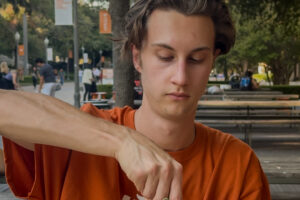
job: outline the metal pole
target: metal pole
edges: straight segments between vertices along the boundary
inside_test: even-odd
[[[27,18],[25,12],[23,15],[23,36],[24,52],[24,65],[25,75],[28,75],[29,74],[28,57],[28,39],[27,32],[28,34],[27,27]]]
[[[74,30],[74,81],[75,85],[74,102],[74,106],[78,108],[80,107],[80,95],[79,88],[78,65],[78,29],[77,24],[78,26],[77,9],[77,0],[74,0],[73,3],[74,10],[73,11],[73,16],[74,22],[73,26]]]
[[[46,59],[46,64],[48,64],[48,59],[47,50],[48,46],[49,45],[45,44],[45,54],[46,52],[45,56],[46,54],[46,58],[45,61]]]
[[[16,70],[18,70],[18,46],[19,42],[20,41],[16,40],[16,62],[15,60],[16,66]]]

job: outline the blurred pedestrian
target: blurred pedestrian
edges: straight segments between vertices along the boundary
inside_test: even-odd
[[[79,79],[79,83],[82,83],[82,79],[83,73],[82,67],[79,67],[79,72],[78,73]]]
[[[0,71],[2,79],[0,88],[5,89],[16,90],[18,89],[17,76],[17,71],[15,70],[9,70],[9,68],[6,62],[2,62],[0,65]]]
[[[84,83],[85,90],[83,100],[85,101],[86,99],[87,94],[88,96],[88,100],[90,100],[91,96],[91,88],[93,80],[93,74],[90,66],[86,64],[85,66],[84,64],[84,69],[82,79],[83,85]]]
[[[100,77],[101,71],[96,67],[94,67],[93,70],[93,74],[96,84],[98,82]]]
[[[38,92],[40,93],[54,97],[55,96],[56,88],[57,84],[56,83],[55,73],[54,75],[53,67],[49,64],[45,64],[44,60],[40,58],[37,58],[35,62],[38,68],[39,66],[40,70],[40,84]]]
[[[259,88],[259,86],[255,79],[253,79],[252,74],[253,76],[253,72],[248,70],[244,73],[246,74],[241,78],[240,85],[240,89],[243,90],[255,90]]]
[[[61,68],[58,73],[58,75],[60,80],[60,84],[63,85],[64,83],[65,73],[63,69],[64,68]]]
[[[32,74],[32,80],[33,86],[35,91],[37,92],[36,88],[38,77],[38,71],[36,66],[33,66],[31,76]]]

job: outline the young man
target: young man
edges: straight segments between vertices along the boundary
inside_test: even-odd
[[[105,199],[153,199],[157,200],[168,199],[176,200],[185,199],[241,199],[245,200],[270,199],[267,180],[253,151],[244,143],[230,135],[194,122],[194,118],[198,100],[204,92],[210,71],[217,56],[228,51],[234,42],[234,29],[226,6],[218,0],[213,1],[197,0],[141,0],[134,5],[128,14],[124,51],[130,49],[135,68],[140,72],[144,91],[142,105],[137,111],[127,107],[114,109],[107,111],[98,109],[91,105],[85,105],[82,109],[86,114],[58,100],[37,94],[0,92],[0,105],[5,101],[10,102],[5,107],[1,106],[0,125],[0,132],[4,137],[4,144],[6,160],[6,174],[8,182],[15,195],[29,199]],[[18,115],[11,113],[11,109],[18,109]]]
[[[55,95],[56,89],[57,83],[56,85],[56,80],[52,65],[46,64],[45,64],[43,59],[39,58],[37,58],[35,62],[38,68],[40,68],[40,83],[38,92],[40,93],[54,97]]]

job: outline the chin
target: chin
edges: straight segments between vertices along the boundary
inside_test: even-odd
[[[163,112],[164,117],[168,119],[186,119],[186,118],[194,115],[195,111],[196,110],[192,110],[192,109],[185,106],[181,106],[177,105],[173,106],[168,105],[164,107],[166,108],[161,109]]]

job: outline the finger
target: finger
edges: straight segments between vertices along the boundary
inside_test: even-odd
[[[176,200],[181,200],[183,199],[182,194],[182,166],[179,164],[177,164],[176,167],[174,174],[173,181],[172,179],[171,185],[169,197],[169,199]]]
[[[134,178],[133,177],[129,177],[128,175],[128,178],[134,182],[135,186],[136,187],[138,191],[142,193],[143,189],[144,191],[145,184],[147,180],[147,176],[146,176],[141,173],[139,174],[138,172]]]
[[[158,175],[158,171],[157,169],[153,169],[153,170],[148,176],[146,181],[145,186],[142,193],[143,196],[148,199],[153,199],[153,198],[155,195],[158,185],[159,180]]]
[[[154,199],[155,200],[161,200],[167,197],[169,197],[170,188],[171,186],[171,182],[173,177],[173,173],[174,169],[171,163],[171,162],[161,169],[159,182],[157,188],[156,193]]]

